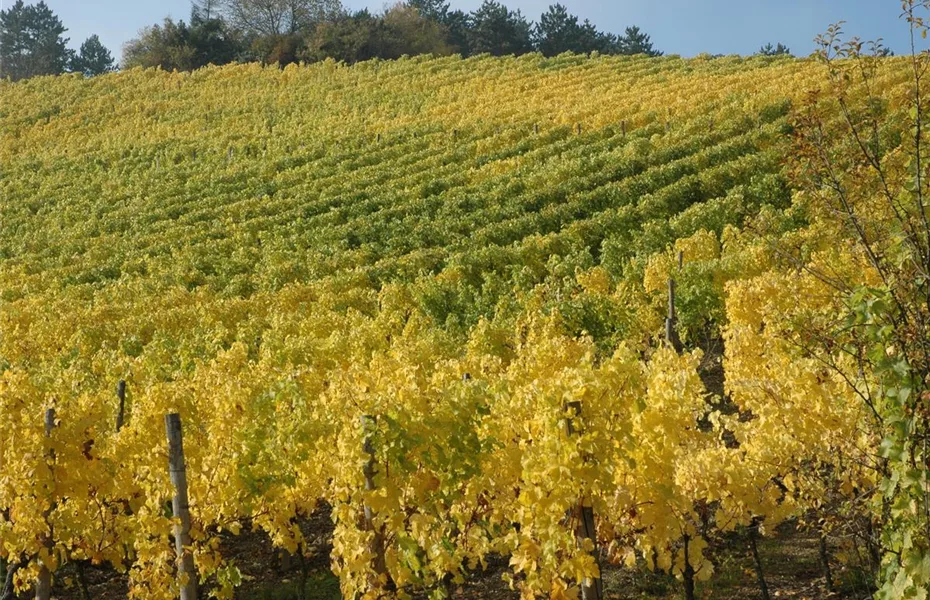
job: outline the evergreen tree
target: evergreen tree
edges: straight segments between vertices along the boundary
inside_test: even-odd
[[[662,52],[655,50],[648,34],[643,33],[637,26],[626,27],[624,35],[620,36],[617,41],[618,53],[628,55],[644,54],[648,56],[661,56]]]
[[[760,49],[757,53],[758,55],[767,56],[787,55],[791,55],[790,49],[779,42],[775,47],[770,43],[768,43],[760,48]]]
[[[461,10],[455,10],[446,13],[443,23],[446,29],[446,38],[448,43],[452,50],[465,56],[469,55],[469,41],[470,21],[469,16]]]
[[[620,54],[619,39],[615,34],[598,31],[595,26],[586,19],[582,24],[580,28],[580,44],[584,52],[598,51],[603,54]]]
[[[114,60],[110,52],[101,42],[98,36],[95,34],[87,38],[82,44],[80,48],[79,53],[73,56],[71,62],[71,70],[82,73],[86,76],[94,76],[106,73],[114,70]]]
[[[581,32],[577,17],[568,13],[566,7],[560,4],[549,5],[548,10],[541,15],[539,23],[535,27],[534,35],[537,49],[545,56],[554,56],[569,51],[580,52]]]
[[[496,56],[509,55],[519,55],[532,51],[532,45],[531,26],[519,11],[510,11],[503,5],[493,0],[484,0],[481,6],[470,15],[470,29],[468,33],[468,41],[470,53],[474,54],[489,53]]]
[[[554,56],[564,52],[587,53],[594,51],[609,54],[618,53],[617,39],[615,35],[598,31],[596,27],[587,19],[580,24],[577,17],[568,13],[567,9],[562,4],[554,4],[542,15],[534,31],[536,49],[546,56]]]
[[[192,4],[190,27],[188,33],[188,41],[195,51],[195,67],[205,66],[209,64],[221,65],[235,61],[243,50],[243,44],[236,34],[222,17],[218,9],[219,4],[217,0],[195,0]]]
[[[15,81],[21,79],[39,75],[62,74],[68,67],[73,53],[67,47],[68,38],[63,38],[62,34],[67,31],[58,17],[41,0],[37,5],[25,6],[23,0],[17,0],[10,8],[0,11],[0,74]]]

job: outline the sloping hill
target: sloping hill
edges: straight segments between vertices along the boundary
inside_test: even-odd
[[[2,84],[2,233],[3,488],[1,502],[6,559],[31,564],[20,575],[25,586],[45,566],[87,558],[131,569],[131,584],[158,597],[170,595],[174,560],[163,503],[171,494],[165,458],[164,413],[178,411],[184,419],[196,560],[205,582],[219,589],[236,583],[235,569],[218,553],[218,534],[248,519],[292,552],[303,542],[296,520],[325,498],[335,509],[334,567],[347,595],[370,585],[372,528],[386,528],[387,568],[395,584],[422,590],[463,574],[491,553],[511,554],[521,587],[558,594],[592,572],[590,557],[561,520],[580,494],[594,505],[614,559],[631,561],[635,549],[672,572],[690,559],[700,577],[710,574],[700,534],[690,525],[694,496],[670,470],[681,453],[726,452],[717,435],[694,425],[710,411],[698,373],[715,367],[699,351],[678,356],[658,348],[670,272],[678,268],[678,327],[689,349],[719,343],[725,273],[759,270],[760,261],[745,254],[739,227],[762,212],[775,229],[796,227],[785,169],[792,156],[791,107],[825,80],[814,61],[760,58],[528,57],[445,58],[267,68],[251,65],[204,69],[188,74],[135,70],[87,80],[70,76]],[[775,520],[805,508],[767,497],[734,509],[733,523],[744,523],[768,506]],[[564,415],[569,401],[583,402],[587,427],[579,442],[566,442]],[[374,439],[375,492],[365,490],[365,436]],[[114,430],[119,404],[112,391],[120,378],[128,383],[124,428]],[[46,439],[41,413],[52,405],[59,420]],[[891,68],[879,84],[891,90],[905,75]],[[358,522],[362,503],[375,511],[375,525]],[[361,429],[359,416],[377,416]]]

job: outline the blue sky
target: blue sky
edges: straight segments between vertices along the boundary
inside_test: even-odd
[[[636,24],[650,34],[657,48],[668,53],[690,56],[703,52],[727,54],[751,54],[766,42],[781,42],[789,46],[796,55],[806,55],[813,50],[813,38],[832,22],[846,20],[846,33],[868,39],[880,37],[898,54],[908,51],[908,34],[906,24],[899,19],[900,0],[662,0],[560,0],[573,13],[589,19],[601,29],[620,33],[628,25]],[[188,20],[190,0],[45,0],[67,27],[72,47],[77,48],[87,36],[96,33],[119,61],[122,43],[135,36],[140,28],[160,21],[166,16]],[[529,19],[536,20],[553,0],[504,0],[510,8],[519,8]],[[342,0],[349,9],[368,7],[376,12],[385,8],[385,1]],[[452,0],[452,7],[469,11],[477,7],[481,0]],[[12,0],[0,0],[5,6]]]

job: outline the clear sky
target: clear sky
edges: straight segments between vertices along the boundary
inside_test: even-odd
[[[572,13],[590,20],[603,31],[622,32],[627,25],[637,25],[651,36],[656,47],[666,53],[690,56],[703,52],[726,54],[751,54],[766,42],[780,42],[789,46],[795,55],[807,55],[814,49],[812,39],[834,21],[846,20],[846,33],[868,39],[880,37],[898,54],[908,51],[908,32],[906,24],[899,19],[901,0],[560,0]],[[96,32],[118,61],[123,43],[134,36],[140,28],[160,21],[166,16],[188,20],[190,0],[46,0],[46,4],[58,15],[69,30],[65,35],[71,38],[70,46],[77,48],[86,37]],[[555,0],[504,0],[504,4],[534,20]],[[383,0],[343,0],[343,4],[352,10],[367,7],[375,12],[383,10],[387,3]],[[477,7],[481,0],[452,0],[452,7],[470,11]],[[12,0],[0,0],[0,5],[9,5]]]

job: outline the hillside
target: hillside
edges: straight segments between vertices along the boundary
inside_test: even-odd
[[[785,139],[786,90],[813,87],[818,71],[811,63],[765,59],[705,59],[543,58],[531,56],[517,59],[446,59],[364,63],[350,68],[329,64],[280,70],[252,65],[201,70],[190,75],[141,70],[89,80],[72,77],[38,80],[4,88],[4,261],[7,295],[85,285],[96,289],[146,280],[158,288],[183,287],[236,298],[279,291],[283,286],[365,273],[374,286],[476,261],[477,249],[504,258],[536,244],[565,239],[571,252],[598,252],[602,242],[647,223],[663,223],[689,207],[725,197],[730,189],[778,172]],[[661,248],[668,239],[642,240],[646,251]],[[570,232],[592,231],[579,246]]]
[[[771,338],[781,327],[773,315],[827,310],[833,303],[793,306],[827,294],[765,244],[770,238],[800,243],[805,260],[842,247],[795,192],[797,110],[828,78],[816,60],[722,57],[527,57],[424,58],[264,69],[256,65],[212,67],[185,74],[139,69],[88,79],[70,75],[1,84],[2,258],[2,531],[5,560],[30,564],[17,575],[22,586],[70,561],[89,560],[129,571],[130,586],[145,597],[168,598],[176,593],[164,416],[178,411],[183,421],[195,561],[204,586],[228,595],[239,573],[220,550],[221,536],[249,522],[291,553],[308,549],[298,524],[323,500],[333,506],[333,567],[346,597],[385,585],[415,593],[447,589],[493,555],[509,556],[517,589],[570,598],[598,570],[589,550],[596,540],[603,560],[657,568],[691,581],[712,577],[715,546],[735,529],[775,532],[779,523],[839,506],[871,477],[858,468],[818,470],[875,442],[859,428],[865,410],[834,375],[823,375],[813,361]],[[669,277],[676,278],[676,326],[685,348],[679,355],[662,344]],[[873,83],[892,98],[908,78],[904,60],[893,59]],[[598,539],[575,543],[575,525],[593,506]],[[127,383],[124,427],[116,431],[119,379]],[[871,276],[847,256],[837,269]],[[52,406],[57,420],[47,436],[42,414]]]

